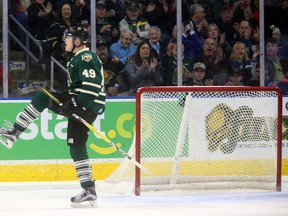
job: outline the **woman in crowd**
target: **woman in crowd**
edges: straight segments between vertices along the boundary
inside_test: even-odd
[[[212,23],[207,26],[208,31],[208,36],[209,38],[213,38],[216,42],[217,43],[217,47],[221,47],[223,51],[224,59],[227,58],[229,58],[230,55],[232,50],[231,45],[226,41],[226,37],[225,32],[222,34],[220,34],[220,31],[218,27],[215,23]]]
[[[51,25],[49,29],[49,40],[52,52],[51,55],[56,59],[65,67],[66,65],[66,60],[64,55],[65,51],[63,36],[64,31],[70,27],[71,26],[75,26],[76,22],[73,20],[73,16],[72,9],[71,5],[66,2],[65,2],[60,6],[59,10],[59,14],[58,19],[55,20]],[[57,67],[55,69],[56,80],[59,82],[59,86],[61,90],[66,89],[67,87],[67,78],[66,72]]]
[[[128,76],[128,78],[130,85],[130,95],[135,95],[136,92],[138,88],[146,86],[156,86],[161,85],[163,80],[161,75],[160,68],[158,63],[157,56],[155,56],[155,52],[152,52],[152,49],[147,41],[141,41],[138,46],[135,54],[127,64],[124,70],[125,76]]]
[[[243,78],[242,82],[243,80],[244,85],[248,85],[250,80],[252,76],[251,69],[252,71],[252,63],[248,55],[247,50],[245,44],[239,41],[234,44],[232,52],[230,56],[230,61],[229,61],[231,68],[232,71],[239,71],[241,75],[242,73]]]

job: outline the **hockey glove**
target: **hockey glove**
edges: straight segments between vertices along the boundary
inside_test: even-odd
[[[61,114],[62,114],[68,117],[71,117],[73,113],[77,113],[80,110],[84,108],[79,104],[79,103],[73,96],[71,99],[64,102],[61,108]]]

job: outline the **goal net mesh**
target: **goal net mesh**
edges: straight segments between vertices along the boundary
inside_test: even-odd
[[[277,160],[277,145],[278,119],[278,95],[277,91],[186,91],[174,91],[168,92],[164,91],[142,91],[138,100],[140,108],[139,116],[140,122],[138,130],[140,138],[139,148],[135,147],[140,154],[141,162],[152,174],[141,173],[140,180],[141,190],[168,189],[182,188],[187,189],[246,188],[261,189],[276,189]],[[135,172],[135,167],[127,160],[122,163],[118,169],[107,181],[113,182],[134,180]],[[128,153],[134,157],[135,141]]]

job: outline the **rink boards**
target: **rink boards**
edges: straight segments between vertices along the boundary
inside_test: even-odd
[[[45,110],[41,115],[14,146],[11,150],[7,150],[4,146],[0,146],[0,181],[6,182],[13,181],[60,181],[73,180],[77,179],[74,167],[69,155],[69,150],[66,144],[66,130],[67,120],[61,116],[56,115]],[[135,103],[134,98],[121,98],[117,99],[108,99],[106,112],[98,118],[94,125],[98,129],[125,151],[128,152],[133,140],[135,120]],[[93,175],[96,180],[101,180],[106,178],[113,173],[124,159],[120,154],[108,145],[100,138],[91,134],[88,141],[88,151],[92,161]],[[0,107],[1,111],[0,118],[15,122],[15,117],[27,104],[29,100],[0,100]],[[285,140],[283,140],[283,163],[282,167],[283,175],[288,175],[288,143],[287,141],[288,121],[285,117],[288,113],[286,109],[286,103],[288,103],[288,98],[284,98],[283,105],[283,136]],[[199,171],[199,175],[204,174]],[[239,162],[243,164],[243,160]]]
[[[76,180],[77,178],[74,166],[72,161],[60,160],[43,161],[39,160],[35,161],[1,161],[0,170],[1,174],[0,177],[0,181],[5,182],[30,181],[59,181]],[[209,176],[216,176],[231,175],[228,167],[223,166],[223,164],[231,163],[234,167],[246,165],[245,172],[249,173],[253,173],[257,176],[262,176],[263,174],[267,175],[265,167],[261,167],[257,170],[254,168],[256,163],[262,164],[262,161],[237,160],[232,161],[214,161],[213,164],[213,170],[211,170],[211,161],[203,161],[183,162],[183,165],[191,167],[197,167],[198,169],[191,170],[191,172],[183,171],[180,170],[180,175]],[[93,178],[97,180],[103,180],[110,176],[119,166],[122,160],[115,161],[106,159],[103,161],[92,159]],[[172,167],[172,162],[155,162],[154,164],[144,163],[143,164],[146,168],[154,167],[156,163],[157,167]],[[156,170],[152,169],[154,176],[168,175],[171,173],[166,169],[158,169]],[[288,159],[284,158],[282,164],[282,174],[288,176]],[[133,174],[132,169],[129,172],[128,180],[133,180]],[[239,171],[239,176],[246,174]],[[254,166],[249,166],[249,164],[254,164]],[[203,168],[199,170],[199,166]]]

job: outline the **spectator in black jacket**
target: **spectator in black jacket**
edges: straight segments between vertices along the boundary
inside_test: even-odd
[[[205,64],[206,68],[206,75],[205,79],[213,80],[213,85],[223,85],[226,83],[227,77],[227,62],[224,60],[223,51],[221,47],[217,47],[217,42],[212,38],[208,38],[204,40],[203,45],[203,51],[198,54],[194,57],[194,61],[197,62],[201,62]]]
[[[119,38],[119,33],[118,26],[113,19],[109,18],[107,15],[107,7],[105,2],[103,1],[98,1],[96,4],[96,34],[101,36],[105,41],[107,46],[110,47],[111,44],[116,42]]]
[[[120,92],[124,91],[126,86],[125,85],[119,72],[123,69],[124,65],[119,61],[113,61],[113,58],[108,56],[108,50],[107,45],[105,41],[101,36],[97,36],[96,41],[96,54],[98,55],[101,60],[103,64],[104,75],[105,85],[105,89],[108,96],[117,96]]]
[[[233,12],[233,10],[231,6],[227,5],[223,5],[221,9],[220,16],[219,20],[218,18],[216,22],[216,23],[220,31],[220,35],[221,34],[225,33],[226,41],[230,43],[232,42],[235,34],[237,33],[234,27]]]
[[[72,9],[71,5],[65,2],[60,6],[59,11],[58,19],[55,20],[51,25],[49,29],[49,35],[48,35],[51,48],[51,55],[63,65],[63,67],[66,67],[65,49],[64,45],[63,36],[64,31],[70,27],[71,26],[75,26],[76,22],[73,20],[73,16]],[[57,80],[58,81],[60,90],[63,90],[67,88],[67,76],[65,71],[64,71],[56,65],[55,66],[54,68],[55,72],[55,81]],[[49,69],[49,71],[47,75],[47,79],[48,79],[50,75],[50,62],[49,60],[46,67]]]
[[[37,39],[40,40],[47,40],[48,36],[48,31],[51,24],[54,20],[54,17],[52,13],[52,5],[50,1],[49,1],[45,4],[44,5],[45,0],[36,0],[28,7],[27,12],[28,10],[28,15],[27,24],[29,32]]]
[[[147,19],[149,24],[152,26],[158,26],[161,30],[162,33],[168,33],[168,27],[166,22],[163,22],[164,19],[165,21],[165,14],[158,0],[148,0],[146,3],[147,5],[144,12],[143,16]]]

